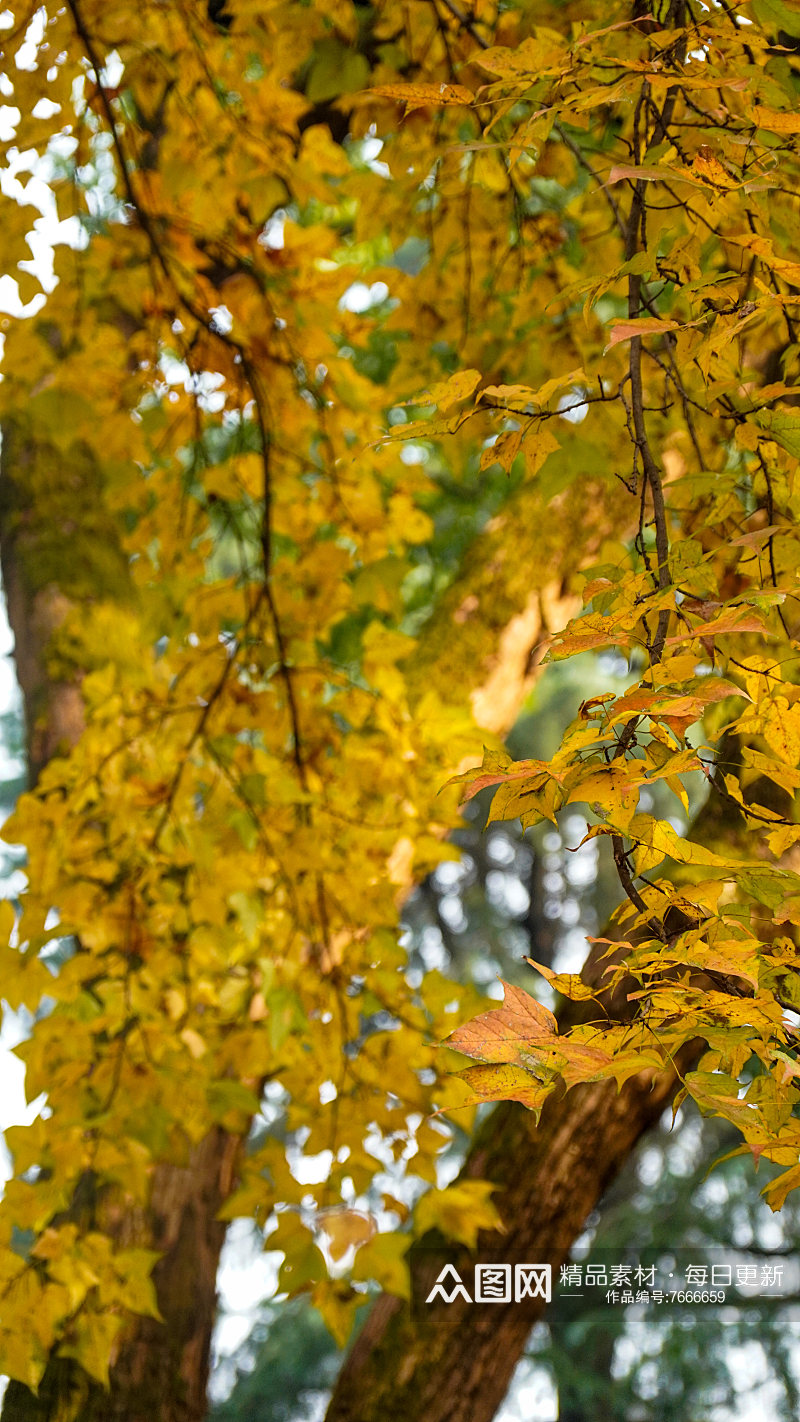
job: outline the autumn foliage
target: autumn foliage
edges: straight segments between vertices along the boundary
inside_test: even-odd
[[[195,1389],[163,1417],[200,1416],[222,1220],[255,1217],[284,1256],[280,1289],[309,1292],[339,1342],[348,1339],[365,1282],[406,1297],[409,1240],[433,1227],[468,1244],[499,1220],[486,1180],[434,1188],[449,1115],[468,1127],[478,1102],[513,1099],[536,1111],[565,1084],[627,1080],[666,1068],[702,1043],[679,1091],[738,1126],[746,1150],[786,1167],[768,1187],[773,1208],[800,1182],[796,1030],[800,749],[798,542],[798,15],[782,0],[711,4],[409,3],[69,0],[4,14],[2,88],[17,116],[4,153],[14,172],[47,174],[61,220],[53,289],[7,326],[0,405],[3,434],[0,548],[36,780],[3,832],[28,852],[28,890],[2,911],[2,998],[40,1014],[23,1047],[29,1098],[46,1092],[48,1113],[8,1134],[15,1168],[0,1209],[0,1367],[32,1390],[64,1359],[94,1388],[131,1386],[138,1353],[172,1338],[164,1373]],[[615,860],[622,903],[608,932],[609,968],[597,986],[544,969],[488,1014],[476,991],[435,971],[410,975],[397,921],[407,892],[448,855],[461,801],[492,786],[491,816],[534,824],[576,804]],[[542,663],[601,651],[625,660],[627,685],[577,705],[553,758],[513,762],[500,741]],[[26,243],[36,212],[13,196],[0,199],[5,264],[27,301],[39,291]],[[404,1160],[419,1186],[413,1214],[373,1185],[384,1160]],[[737,832],[701,844],[689,824],[703,796],[725,808]],[[591,1005],[569,1031],[535,997],[554,992]],[[282,1107],[295,1150],[258,1120],[265,1094]],[[178,1317],[176,1278],[207,1301],[196,1319]],[[603,1005],[621,984],[631,1010],[619,1021]],[[675,798],[669,818],[652,813],[655,782]],[[321,1162],[321,1184],[302,1183],[299,1155]],[[203,1242],[180,1254],[189,1215]],[[346,1280],[329,1263],[352,1258]]]

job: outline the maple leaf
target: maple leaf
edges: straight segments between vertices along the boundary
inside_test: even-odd
[[[448,1039],[449,1045],[464,1053],[482,1060],[497,1062],[517,1062],[526,1046],[546,1041],[557,1034],[557,1023],[553,1014],[533,997],[511,984],[503,981],[505,999],[503,1007],[495,1009],[458,1028]]]

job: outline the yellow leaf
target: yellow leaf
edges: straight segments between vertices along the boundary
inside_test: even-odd
[[[358,1306],[363,1303],[363,1295],[356,1293],[341,1281],[325,1278],[316,1284],[311,1295],[312,1302],[319,1311],[328,1329],[340,1349],[345,1347],[351,1335]]]
[[[470,396],[475,390],[481,379],[480,372],[475,370],[468,370],[455,373],[446,381],[432,385],[426,394],[420,398],[420,403],[432,403],[442,410],[446,410],[458,402]]]
[[[194,1029],[186,1027],[180,1032],[180,1038],[188,1049],[192,1057],[197,1060],[204,1056],[207,1049],[206,1044],[201,1036]]]
[[[475,99],[472,91],[463,86],[444,83],[437,84],[415,83],[398,83],[373,87],[369,92],[370,95],[397,100],[405,103],[407,112],[424,107],[436,107],[446,105],[471,105]]]
[[[787,134],[800,133],[800,115],[787,111],[777,110],[761,105],[754,105],[752,112],[755,119],[759,126],[775,133]]]
[[[496,1187],[487,1181],[468,1180],[458,1182],[442,1190],[430,1190],[420,1200],[416,1210],[416,1226],[420,1233],[437,1228],[448,1238],[456,1240],[472,1248],[476,1246],[478,1233],[482,1229],[495,1231],[504,1229],[502,1220],[490,1197]]]
[[[791,767],[796,767],[800,761],[800,703],[789,703],[785,697],[777,696],[767,708],[763,718],[763,732],[766,742],[781,760]]]
[[[72,1326],[71,1334],[74,1341],[62,1345],[59,1351],[61,1356],[74,1358],[90,1376],[107,1387],[109,1380],[109,1365],[114,1343],[123,1325],[123,1315],[109,1312],[102,1314],[85,1310],[79,1313]]]
[[[351,1271],[351,1278],[367,1281],[374,1280],[384,1291],[406,1300],[410,1298],[410,1284],[408,1263],[406,1258],[409,1245],[408,1236],[393,1233],[377,1235],[359,1249]]]

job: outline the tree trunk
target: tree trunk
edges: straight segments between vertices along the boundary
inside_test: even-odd
[[[505,1233],[482,1231],[478,1240],[477,1259],[550,1264],[556,1276],[587,1220],[645,1132],[658,1121],[706,1044],[697,1040],[679,1052],[674,1069],[640,1073],[618,1090],[613,1082],[586,1084],[547,1099],[537,1126],[534,1114],[516,1103],[503,1103],[487,1118],[465,1162],[460,1178],[488,1179],[498,1187],[493,1197],[505,1226]],[[400,1416],[407,1422],[490,1422],[505,1396],[534,1322],[546,1313],[544,1301],[492,1305],[491,1316],[456,1298],[448,1307],[449,1326],[427,1324],[398,1299],[384,1294],[376,1303],[338,1378],[324,1422],[380,1422]],[[730,802],[712,794],[699,813],[691,837],[698,843],[720,846],[723,841],[736,852],[753,851],[752,833]],[[456,1261],[458,1246],[446,1247],[438,1235],[425,1237],[411,1250],[422,1256],[432,1284],[442,1264]],[[625,979],[602,1002],[609,1019],[626,1020],[633,1012]],[[558,1016],[561,1031],[597,1013],[596,1005],[568,1001]],[[785,813],[785,794],[762,780],[749,787],[752,798]],[[610,962],[600,941],[588,956],[581,977],[593,985]],[[729,741],[721,752],[726,764],[737,760],[737,743]]]
[[[198,1422],[205,1416],[211,1337],[216,1307],[216,1275],[226,1227],[216,1216],[233,1186],[242,1137],[215,1128],[190,1153],[184,1165],[154,1165],[148,1209],[132,1208],[85,1175],[66,1216],[108,1234],[119,1247],[147,1247],[162,1254],[153,1274],[161,1320],[137,1316],[120,1338],[110,1372],[110,1392],[67,1356],[52,1357],[37,1396],[21,1383],[11,1381],[3,1402],[2,1422],[155,1422]],[[41,444],[20,420],[4,427],[0,500],[0,556],[19,679],[24,698],[31,779],[35,782],[48,760],[77,742],[83,727],[80,664],[69,665],[69,645],[58,642],[67,620],[103,598],[132,600],[127,565],[112,518],[104,512],[102,483],[90,455],[78,446],[66,452]]]
[[[556,1273],[592,1211],[642,1135],[658,1119],[674,1094],[678,1080],[673,1071],[641,1073],[618,1092],[614,1083],[603,1082],[575,1088],[566,1095],[547,1099],[538,1128],[532,1114],[516,1104],[503,1105],[492,1114],[470,1153],[462,1178],[488,1178],[499,1187],[494,1199],[507,1226],[506,1234],[481,1233],[477,1258],[507,1258],[551,1265]],[[399,1299],[383,1296],[376,1304],[341,1373],[326,1416],[326,1422],[380,1422],[396,1417],[413,1422],[490,1422],[504,1397],[536,1317],[544,1315],[545,1305],[493,1305],[489,1320],[472,1306],[456,1299],[448,1308],[449,1326],[424,1324]],[[441,1261],[432,1254],[430,1269],[432,1283]],[[453,1259],[456,1251],[443,1249],[441,1260]]]
[[[79,666],[70,666],[66,648],[57,646],[58,635],[72,613],[79,618],[84,608],[106,599],[131,601],[130,577],[114,522],[105,510],[100,476],[90,452],[75,444],[66,452],[36,439],[24,418],[3,422],[0,491],[0,559],[9,620],[15,641],[14,660],[24,704],[30,783],[35,784],[47,760],[76,744],[84,725]]]
[[[128,1212],[114,1224],[107,1202],[102,1222],[105,1231],[121,1245],[144,1244],[163,1253],[153,1273],[162,1321],[147,1317],[138,1318],[123,1336],[111,1369],[110,1391],[92,1379],[72,1360],[59,1356],[50,1361],[37,1396],[20,1382],[10,1382],[3,1404],[2,1422],[155,1422],[198,1422],[206,1415],[210,1346],[216,1306],[216,1275],[226,1226],[215,1217],[230,1188],[240,1140],[217,1128],[195,1148],[185,1168],[161,1165],[155,1169],[149,1211],[136,1219]]]

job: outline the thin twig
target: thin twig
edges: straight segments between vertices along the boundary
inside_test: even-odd
[[[485,49],[490,48],[490,42],[478,32],[475,21],[461,10],[454,0],[438,0],[443,6],[473,38],[480,48]]]

